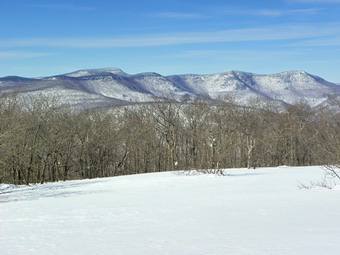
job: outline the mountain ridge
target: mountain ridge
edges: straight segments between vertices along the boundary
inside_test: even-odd
[[[198,98],[214,102],[218,101],[223,102],[232,100],[235,104],[245,106],[259,98],[265,99],[281,105],[287,105],[296,103],[300,101],[304,101],[313,107],[326,104],[328,95],[340,96],[340,86],[334,83],[329,82],[320,77],[301,70],[294,70],[271,74],[258,74],[234,70],[211,74],[184,74],[164,76],[158,73],[152,72],[129,74],[116,67],[98,69],[84,69],[64,74],[38,78],[29,78],[14,76],[0,77],[0,94],[17,94],[23,97],[28,96],[33,97],[39,94],[59,97],[62,104],[80,108],[88,108],[99,107],[108,105],[152,102],[156,99],[167,98],[178,101],[192,101]]]

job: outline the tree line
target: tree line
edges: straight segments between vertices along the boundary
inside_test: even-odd
[[[314,109],[303,103],[288,106],[285,111],[280,111],[269,105],[260,109],[236,106],[232,104],[212,105],[199,101],[189,104],[170,101],[160,101],[148,104],[111,108],[113,109],[76,112],[66,108],[58,108],[46,98],[37,99],[24,106],[14,97],[1,97],[0,102],[0,183],[25,184],[51,182],[63,180],[104,177],[153,172],[178,170],[235,168],[244,167],[251,168],[283,165],[298,166],[338,163],[340,158],[340,119],[338,113],[330,108],[322,108]]]

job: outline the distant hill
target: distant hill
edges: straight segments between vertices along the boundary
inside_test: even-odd
[[[111,105],[151,102],[158,98],[167,98],[179,101],[191,101],[198,98],[212,102],[231,101],[239,105],[249,105],[259,98],[263,98],[281,105],[293,104],[300,101],[304,101],[313,107],[327,103],[328,95],[335,95],[340,96],[340,86],[325,80],[317,76],[309,74],[303,71],[291,71],[268,75],[262,75],[238,71],[229,71],[221,73],[201,75],[197,74],[173,75],[165,76],[152,72],[130,75],[117,68],[105,68],[101,69],[81,70],[61,75],[33,79],[14,76],[0,78],[0,93],[5,95],[16,94],[22,97],[34,97],[38,95],[56,96],[60,103],[83,109]]]

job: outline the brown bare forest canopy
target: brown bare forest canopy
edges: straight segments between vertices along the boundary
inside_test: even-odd
[[[170,102],[157,102],[149,104],[115,108],[108,110],[75,113],[68,109],[58,109],[44,99],[37,100],[24,107],[14,98],[2,97],[0,101],[0,183],[29,184],[64,180],[101,177],[163,171],[194,169],[214,169],[244,167],[248,168],[283,165],[320,165],[340,162],[340,119],[336,112],[329,109],[314,109],[303,103],[290,106],[283,112],[267,107],[261,109],[245,108],[229,105],[211,105],[201,102],[186,104]]]

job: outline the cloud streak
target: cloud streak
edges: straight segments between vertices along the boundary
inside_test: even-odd
[[[273,17],[277,17],[289,15],[314,15],[323,12],[326,8],[316,8],[294,9],[239,9],[231,7],[223,8],[214,10],[213,13],[209,13],[209,11],[203,15],[198,13],[193,13],[171,12],[166,12],[154,13],[149,16],[166,19],[198,19],[220,15],[224,16],[227,15],[232,15],[234,16],[239,15],[250,16],[248,15],[254,16]]]
[[[340,3],[340,0],[292,0],[290,1],[305,3]]]
[[[31,5],[28,7],[44,9],[56,10],[73,11],[92,11],[96,10],[96,8],[87,6],[68,5],[52,4],[41,4],[37,5]]]
[[[15,59],[24,59],[31,58],[46,57],[51,56],[56,54],[52,53],[44,52],[39,52],[21,51],[0,51],[0,59],[4,60]]]
[[[196,13],[189,13],[171,12],[163,12],[159,13],[156,13],[152,14],[152,16],[160,18],[169,19],[198,19],[204,17],[200,14]]]
[[[340,30],[339,32],[340,23],[327,24],[291,25],[280,25],[239,29],[234,29],[210,32],[191,32],[183,33],[161,34],[147,35],[135,37],[83,38],[25,38],[4,40],[0,41],[0,47],[4,48],[23,47],[45,47],[68,48],[108,48],[131,47],[147,47],[160,46],[203,43],[240,42],[273,41],[301,39],[309,39],[327,37],[333,37],[340,36]]]
[[[282,56],[290,58],[293,55],[299,55],[310,54],[310,51],[305,50],[305,51],[298,50],[296,51],[289,50],[283,51],[282,50],[278,51],[273,50],[269,51],[263,50],[191,50],[187,51],[185,51],[175,56],[180,58],[195,57],[204,57],[211,56],[218,57],[223,56],[221,57],[230,56],[246,56],[251,59],[257,59],[257,60],[264,56],[269,56],[273,58],[277,58],[278,56],[282,57]]]
[[[273,17],[277,17],[289,15],[303,15],[301,14],[308,15],[314,15],[322,12],[326,9],[322,8],[308,8],[304,9],[288,9],[284,10],[274,9],[230,9],[223,11],[224,14],[231,15],[249,15],[256,16]]]
[[[288,45],[291,46],[296,46],[321,47],[333,47],[331,46],[339,47],[340,45],[340,35],[339,37],[325,38],[319,39],[305,40],[298,42],[290,44]]]

